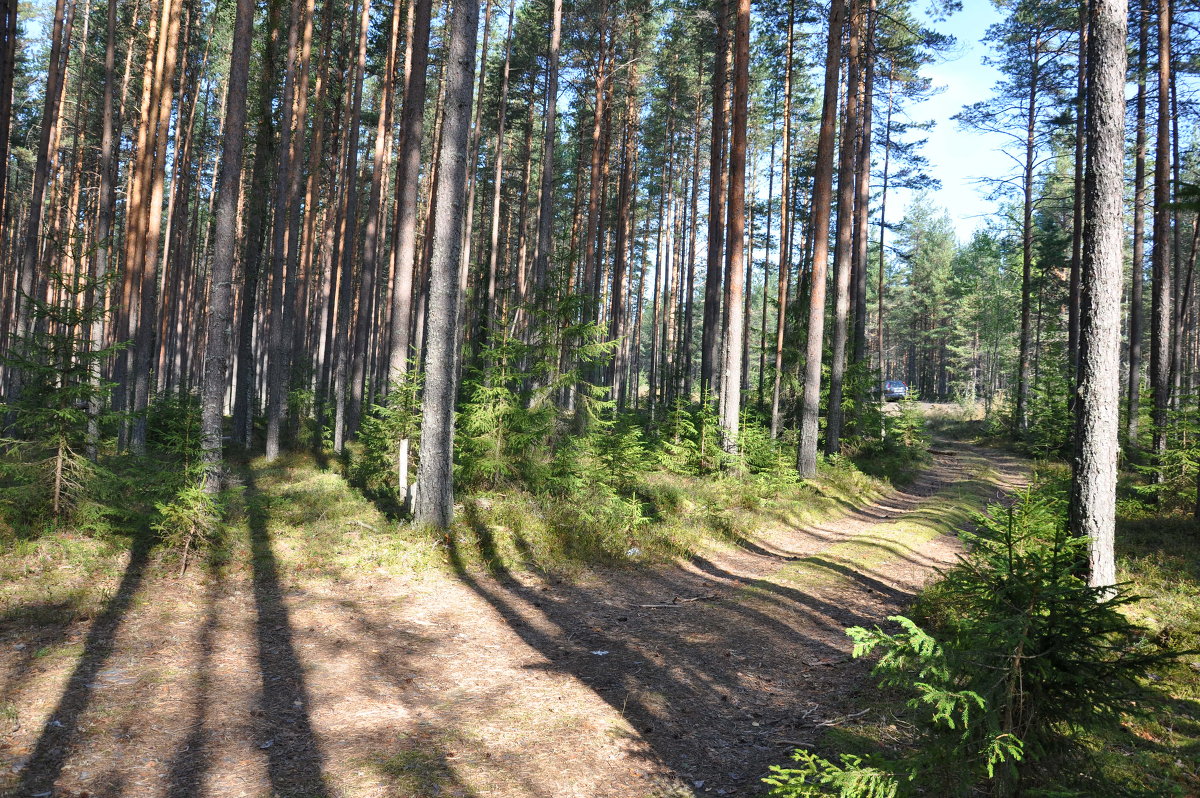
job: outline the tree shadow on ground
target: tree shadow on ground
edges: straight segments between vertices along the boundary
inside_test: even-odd
[[[592,571],[569,583],[544,573],[539,579],[495,567],[490,575],[471,568],[473,544],[485,562],[498,563],[495,538],[469,502],[462,513],[476,540],[449,540],[449,558],[461,580],[492,606],[519,637],[547,659],[542,668],[569,676],[588,686],[631,724],[649,748],[648,757],[693,784],[735,795],[757,793],[758,779],[770,764],[782,762],[796,741],[813,735],[814,725],[843,711],[847,695],[867,672],[856,663],[838,674],[833,667],[850,661],[844,627],[878,620],[884,614],[873,604],[841,603],[801,589],[747,579],[698,556],[684,569],[610,568]],[[509,529],[517,549],[523,546],[521,529]]]
[[[324,798],[331,794],[323,772],[324,758],[309,715],[310,699],[302,665],[294,644],[295,634],[284,598],[277,561],[272,549],[268,529],[269,517],[267,499],[258,491],[252,475],[247,478],[247,509],[253,569],[253,590],[256,613],[255,628],[261,685],[257,746],[266,753],[268,774],[273,794],[280,796],[304,796],[308,798]]]
[[[114,651],[120,627],[143,581],[147,566],[152,542],[148,534],[143,534],[134,538],[130,551],[129,559],[115,593],[92,623],[83,645],[83,651],[61,694],[59,701],[42,731],[23,771],[17,794],[28,796],[52,793],[70,754],[78,744],[81,721],[92,702],[96,678]]]
[[[171,758],[169,772],[169,794],[181,798],[203,795],[205,778],[210,766],[209,748],[211,731],[209,727],[209,706],[213,692],[212,664],[215,652],[215,638],[219,622],[217,600],[224,582],[220,569],[213,568],[207,585],[204,606],[204,617],[197,638],[194,669],[194,693],[188,730],[184,740]]]

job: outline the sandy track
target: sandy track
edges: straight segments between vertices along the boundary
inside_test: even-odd
[[[18,709],[16,729],[0,720],[0,794],[15,796],[549,796],[750,795],[767,767],[849,711],[866,678],[863,665],[849,660],[844,626],[877,622],[902,607],[936,567],[954,560],[958,542],[945,536],[862,567],[840,565],[837,577],[798,581],[791,567],[851,541],[868,546],[875,535],[927,510],[967,484],[998,498],[1023,483],[1025,465],[1016,458],[980,448],[940,442],[933,463],[914,484],[837,519],[800,529],[778,526],[740,547],[715,548],[676,568],[596,570],[570,582],[528,574],[488,576],[466,571],[411,580],[355,580],[284,589],[271,548],[268,518],[252,519],[256,565],[251,578],[182,582],[146,577],[145,553],[132,553],[125,577],[102,615],[70,628],[0,634],[0,698]]]

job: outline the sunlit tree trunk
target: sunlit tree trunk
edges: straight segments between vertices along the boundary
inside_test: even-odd
[[[413,280],[416,252],[416,230],[421,148],[423,137],[430,25],[432,0],[412,0],[410,7],[411,19],[405,59],[405,87],[396,182],[397,190],[392,256],[395,262],[395,280],[392,290],[392,299],[389,368],[389,380],[400,380],[407,372],[409,359]]]
[[[34,295],[46,188],[50,176],[51,146],[52,131],[56,128],[61,105],[62,89],[66,79],[71,33],[71,23],[68,19],[67,0],[57,0],[50,32],[50,48],[46,90],[40,127],[39,141],[32,179],[24,246],[19,272],[19,292],[16,297],[16,336],[23,339],[30,333],[31,301]]]
[[[1124,111],[1127,7],[1125,0],[1091,0],[1088,69],[1086,205],[1083,249],[1075,457],[1072,477],[1071,530],[1089,540],[1089,584],[1101,587],[1111,587],[1116,581],[1113,547],[1115,519],[1120,390],[1120,316],[1123,233]]]
[[[828,235],[832,189],[834,140],[838,98],[842,28],[845,9],[843,0],[833,0],[830,10],[822,108],[815,167],[812,209],[813,241],[809,301],[809,312],[797,465],[801,478],[811,478],[816,476],[821,368],[825,318],[826,275],[828,256]]]
[[[511,56],[513,11],[510,6],[509,20],[505,43],[505,56],[502,72],[496,125],[497,129],[494,148],[495,158],[490,223],[489,254],[484,311],[481,315],[481,335],[477,338],[486,346],[491,339],[492,332],[497,329],[497,283],[499,263],[501,208],[504,156],[504,138],[506,127]]]
[[[778,438],[780,427],[780,409],[785,331],[790,286],[792,242],[791,231],[792,198],[791,149],[793,74],[793,56],[795,25],[795,0],[789,0],[787,42],[785,53],[783,126],[781,164],[781,192],[779,264],[777,286],[777,313],[776,317],[772,396],[770,412],[770,434],[773,439]]]
[[[1170,361],[1172,309],[1171,238],[1170,180],[1171,170],[1171,127],[1169,99],[1171,76],[1171,22],[1168,0],[1157,0],[1158,57],[1157,78],[1158,100],[1154,187],[1154,216],[1152,262],[1152,301],[1150,378],[1152,398],[1153,453],[1159,459],[1165,454],[1167,442],[1167,414],[1170,398]],[[1160,468],[1156,473],[1156,480],[1163,479]]]
[[[701,351],[700,386],[701,402],[711,402],[721,336],[721,280],[724,252],[726,133],[726,92],[729,0],[716,0],[717,30],[715,45],[715,58],[712,76],[712,111],[709,190],[708,245]]]
[[[284,411],[288,364],[284,362],[284,316],[293,314],[293,308],[285,306],[285,291],[287,256],[287,228],[290,190],[293,170],[299,169],[297,142],[303,134],[303,127],[293,130],[297,78],[300,73],[298,61],[301,28],[305,23],[305,7],[302,0],[293,0],[288,31],[287,55],[284,64],[281,134],[274,194],[275,215],[272,231],[270,317],[268,323],[268,357],[265,456],[269,463],[279,455],[282,421]],[[306,94],[307,85],[300,89]]]
[[[1018,366],[1018,381],[1015,411],[1013,420],[1014,430],[1018,437],[1024,434],[1028,426],[1028,405],[1030,389],[1033,340],[1032,320],[1034,236],[1033,220],[1036,159],[1037,113],[1040,96],[1041,62],[1037,55],[1042,49],[1040,34],[1031,45],[1034,53],[1026,96],[1026,114],[1025,147],[1022,180],[1023,205],[1022,228],[1022,276]]]
[[[1146,86],[1148,67],[1149,27],[1150,13],[1147,0],[1141,0],[1138,5],[1137,90],[1135,121],[1133,217],[1133,232],[1128,334],[1129,343],[1126,406],[1127,417],[1125,434],[1127,446],[1132,450],[1138,449],[1143,354],[1142,349],[1144,329],[1143,292],[1145,260],[1146,139]]]
[[[534,261],[534,280],[536,293],[541,297],[545,292],[553,244],[552,228],[554,219],[554,169],[555,147],[557,132],[556,123],[562,14],[562,0],[551,0],[551,27],[544,108],[544,124],[541,184],[537,236]]]
[[[342,451],[348,432],[352,431],[352,421],[348,417],[350,350],[350,323],[353,310],[353,267],[357,245],[358,218],[358,193],[356,189],[363,86],[365,76],[371,0],[363,0],[360,19],[357,60],[352,79],[352,92],[344,173],[346,189],[344,228],[341,237],[339,272],[341,280],[335,357],[334,392],[335,415],[333,437],[335,451]]]
[[[747,139],[749,95],[750,0],[738,0],[734,30],[734,45],[731,145],[729,155],[728,245],[727,298],[729,323],[725,332],[724,361],[720,402],[720,422],[722,430],[722,447],[729,453],[737,453],[741,404],[744,310],[743,306],[745,241]]]
[[[834,259],[835,265],[834,311],[825,450],[827,454],[839,453],[843,418],[842,397],[846,358],[846,348],[849,332],[850,290],[853,262],[853,250],[856,148],[855,139],[858,123],[859,58],[861,23],[861,0],[850,0],[848,7],[848,57],[847,84],[839,156],[837,221]]]
[[[1087,115],[1086,104],[1088,32],[1088,9],[1090,0],[1082,0],[1079,11],[1078,58],[1075,111],[1074,152],[1073,218],[1072,227],[1072,252],[1069,276],[1068,303],[1068,367],[1073,380],[1078,364],[1084,212],[1085,136]]]
[[[867,282],[869,242],[870,192],[875,59],[876,0],[869,0],[866,12],[865,38],[863,42],[862,97],[856,171],[855,227],[854,238],[854,329],[852,362],[867,367],[868,363],[867,342]],[[860,380],[856,404],[860,409],[867,400],[867,381]]]
[[[237,230],[237,208],[246,117],[246,105],[255,3],[251,0],[238,0],[236,10],[216,200],[209,305],[203,380],[201,386],[201,443],[206,471],[205,489],[211,493],[218,489],[222,447],[222,420],[227,377],[233,314],[232,288]]]
[[[453,517],[453,449],[454,417],[457,389],[457,362],[459,354],[455,349],[460,301],[458,279],[466,181],[466,153],[472,102],[472,91],[479,10],[477,0],[454,0],[451,35],[447,55],[446,104],[441,133],[440,162],[441,181],[434,199],[436,218],[431,264],[425,377],[422,413],[420,458],[413,512],[418,523],[436,529],[448,529]]]

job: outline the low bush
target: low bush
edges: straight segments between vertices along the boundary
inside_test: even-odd
[[[831,760],[805,750],[793,756],[799,767],[775,767],[767,780],[775,796],[839,795],[873,798],[921,794],[968,795],[983,791],[993,795],[1014,795],[1033,776],[1044,775],[1075,733],[1110,726],[1134,708],[1148,670],[1176,655],[1155,645],[1143,629],[1130,620],[1125,609],[1136,600],[1124,585],[1112,592],[1088,586],[1081,576],[1086,559],[1086,541],[1070,537],[1065,530],[1065,500],[1059,486],[1045,485],[1022,496],[1012,508],[992,508],[992,514],[979,517],[977,532],[965,536],[970,552],[944,580],[923,595],[916,609],[926,628],[903,616],[892,617],[900,630],[851,628],[855,657],[873,656],[881,688],[906,693],[905,718],[915,729],[911,745],[902,750],[842,754]]]

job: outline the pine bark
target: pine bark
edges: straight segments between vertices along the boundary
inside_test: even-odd
[[[18,36],[18,0],[0,0],[0,224],[9,227],[9,208],[8,169],[17,42]],[[0,235],[0,263],[5,264],[6,271],[9,260],[9,248],[15,237],[10,233]],[[5,322],[6,330],[0,334],[0,347],[7,345],[7,333],[9,317],[0,316]],[[6,282],[5,299],[12,295],[11,284]]]
[[[544,296],[553,246],[554,159],[557,133],[556,120],[562,16],[562,0],[551,0],[551,27],[546,84],[541,182],[537,235],[534,260],[534,289],[539,298]]]
[[[854,238],[854,310],[853,363],[867,365],[867,288],[869,243],[870,191],[875,62],[876,0],[869,0],[866,9],[865,37],[863,42],[862,95],[856,169],[855,227]],[[856,405],[861,408],[867,400],[867,381],[862,379]]]
[[[1034,189],[1036,162],[1037,109],[1040,97],[1041,65],[1038,55],[1041,51],[1042,43],[1039,33],[1032,45],[1033,53],[1026,100],[1025,150],[1023,168],[1022,264],[1021,306],[1018,363],[1018,381],[1015,411],[1013,421],[1014,431],[1019,438],[1028,429],[1028,405],[1031,381],[1033,340],[1032,319],[1034,239]]]
[[[783,129],[782,137],[780,209],[780,239],[777,287],[777,305],[772,394],[770,413],[770,435],[772,439],[778,438],[781,418],[780,409],[785,332],[790,288],[791,258],[793,246],[791,217],[792,209],[791,141],[795,20],[795,0],[789,0],[787,42],[785,54]]]
[[[726,135],[726,119],[725,115],[728,37],[727,24],[730,0],[716,0],[717,31],[712,79],[712,111],[709,190],[708,245],[701,350],[700,384],[701,402],[711,402],[721,337],[721,282],[724,248]]]
[[[846,359],[846,348],[849,334],[850,288],[853,265],[854,203],[856,191],[855,168],[857,152],[855,144],[858,121],[859,58],[861,25],[860,0],[850,0],[848,7],[848,55],[847,84],[839,156],[837,220],[834,260],[835,264],[835,293],[825,451],[831,455],[839,452],[843,417],[842,398]]]
[[[1138,3],[1138,43],[1137,90],[1135,120],[1133,219],[1133,232],[1128,334],[1128,376],[1126,392],[1126,445],[1132,450],[1139,448],[1140,402],[1143,362],[1144,312],[1143,290],[1145,263],[1145,220],[1147,139],[1146,128],[1148,55],[1150,13],[1147,0]]]
[[[292,315],[293,309],[285,304],[286,267],[288,260],[286,248],[296,242],[286,240],[293,171],[298,168],[298,142],[304,128],[294,129],[296,85],[300,71],[298,62],[301,27],[304,23],[304,6],[302,0],[293,0],[288,31],[287,53],[284,65],[284,84],[281,104],[283,113],[280,129],[281,137],[275,184],[275,214],[272,232],[270,316],[268,320],[268,356],[265,458],[269,463],[278,457],[283,417],[285,409],[287,380],[290,363],[286,363],[283,352],[285,333],[284,315]],[[307,92],[307,86],[303,86],[300,91]]]
[[[1082,0],[1079,11],[1078,52],[1075,134],[1072,242],[1072,253],[1069,276],[1068,301],[1068,364],[1073,378],[1078,365],[1080,322],[1081,281],[1084,216],[1084,196],[1086,108],[1088,29],[1088,9],[1090,0]]]
[[[1165,454],[1167,442],[1167,415],[1170,399],[1170,363],[1172,308],[1171,231],[1170,186],[1171,164],[1171,124],[1169,99],[1172,63],[1170,32],[1171,28],[1169,0],[1157,0],[1158,59],[1157,74],[1158,104],[1154,183],[1154,216],[1152,262],[1152,300],[1150,377],[1152,398],[1153,453],[1159,459]],[[1159,470],[1155,479],[1163,478]]]
[[[1113,548],[1115,520],[1120,391],[1120,314],[1123,235],[1124,104],[1127,9],[1126,0],[1091,0],[1088,66],[1086,205],[1084,221],[1075,457],[1072,479],[1071,530],[1089,541],[1089,584],[1109,588],[1116,582]]]
[[[215,205],[213,252],[203,380],[201,387],[201,444],[206,471],[205,489],[210,493],[217,490],[222,452],[222,418],[227,379],[233,311],[232,289],[237,231],[237,209],[246,117],[247,93],[255,0],[237,0],[221,156]]]
[[[838,97],[842,30],[845,7],[843,0],[833,0],[830,7],[827,52],[825,62],[824,88],[815,167],[812,212],[813,240],[809,300],[809,312],[797,465],[801,478],[811,478],[816,475],[820,400],[820,384],[825,318],[826,275],[828,256],[828,236],[832,190],[834,142]]]
[[[503,183],[504,147],[511,60],[513,14],[511,7],[505,42],[505,60],[502,68],[495,143],[494,147],[495,157],[490,225],[490,243],[484,311],[481,315],[481,334],[477,337],[485,346],[490,342],[493,332],[498,329],[497,306],[497,288],[500,242],[501,200]]]
[[[426,339],[428,343],[422,411],[420,457],[414,505],[415,519],[420,525],[442,530],[448,529],[453,519],[453,439],[459,353],[455,349],[459,308],[458,267],[461,247],[467,165],[465,156],[470,123],[479,7],[476,0],[453,0],[452,33],[447,53],[446,100],[439,153],[441,178],[434,201],[436,217],[433,240]]]
[[[720,416],[723,449],[728,453],[737,453],[741,402],[744,326],[746,322],[743,305],[745,249],[747,144],[749,93],[750,0],[738,0],[734,30],[734,47],[731,144],[729,155],[729,166],[727,302],[729,313],[725,339]]]
[[[66,77],[72,24],[68,21],[67,0],[57,0],[51,30],[49,61],[46,90],[39,136],[39,144],[33,172],[24,246],[19,272],[19,292],[16,298],[16,336],[23,341],[30,332],[31,302],[34,297],[46,188],[50,176],[51,146],[52,131],[56,128],[61,105],[62,90]]]
[[[104,69],[105,80],[102,98],[101,123],[102,128],[98,168],[100,180],[97,201],[98,206],[94,250],[90,266],[90,278],[93,285],[92,305],[99,310],[106,306],[110,242],[115,204],[115,115],[114,110],[117,4],[111,1],[108,5]],[[100,435],[99,415],[102,409],[102,398],[100,392],[94,390],[89,400],[86,440],[87,456],[93,461],[97,460]],[[89,347],[93,352],[104,348],[106,329],[104,313],[96,313],[91,323],[89,333]],[[92,366],[89,378],[93,388],[99,387],[101,375],[98,362]],[[0,177],[0,192],[4,189]]]
[[[365,76],[371,0],[363,0],[361,11],[357,59],[353,74],[351,102],[343,177],[346,187],[344,226],[341,236],[339,267],[340,282],[334,380],[334,395],[335,413],[333,433],[334,451],[341,452],[354,423],[348,417],[350,366],[350,323],[353,310],[353,269],[357,245],[358,217],[358,193],[357,189],[359,141],[363,84]]]
[[[393,252],[395,279],[392,290],[392,298],[389,366],[389,381],[401,380],[407,372],[409,359],[413,280],[416,255],[416,230],[420,165],[426,90],[432,0],[412,0],[410,7],[412,18],[405,62],[405,87],[396,182],[397,190],[395,221],[393,229]]]

